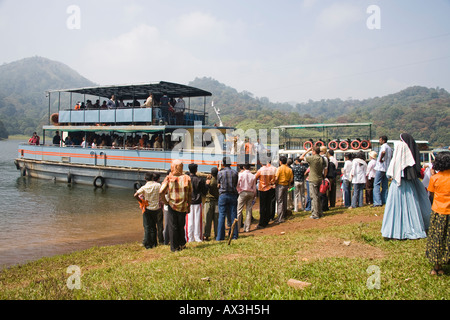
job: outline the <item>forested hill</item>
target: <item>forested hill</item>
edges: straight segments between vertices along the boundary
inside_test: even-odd
[[[352,100],[330,99],[318,101],[311,100],[306,103],[299,103],[294,106],[286,103],[273,103],[264,97],[255,97],[247,91],[240,92],[211,78],[197,78],[189,84],[213,92],[214,106],[220,107],[222,119],[225,125],[231,125],[246,130],[250,128],[265,128],[269,129],[279,125],[323,123],[339,123],[372,122],[372,135],[374,139],[381,135],[386,135],[391,139],[398,139],[401,132],[407,132],[411,134],[418,140],[428,140],[430,144],[437,147],[450,144],[450,95],[446,90],[437,88],[427,88],[419,86],[410,87],[390,95],[362,100]],[[214,111],[209,107],[210,121],[214,122],[218,121]]]
[[[211,78],[194,78],[190,85],[212,92],[214,105],[220,108],[224,124],[246,130],[252,128],[257,129],[269,129],[281,125],[327,123],[372,122],[373,139],[385,133],[391,139],[398,139],[400,132],[409,132],[417,139],[430,141],[432,145],[437,147],[450,144],[450,95],[447,90],[414,86],[390,95],[363,100],[351,100],[331,99],[295,104],[271,102],[267,97],[256,97],[248,91],[239,92],[235,89]],[[48,101],[45,95],[45,90],[90,86],[96,85],[64,64],[41,57],[31,57],[0,66],[0,138],[14,134],[30,135],[34,131],[41,131],[41,126],[48,123]],[[209,120],[211,124],[220,122],[209,102],[208,104]]]
[[[48,100],[45,95],[45,91],[52,89],[60,89],[95,85],[93,82],[83,77],[63,63],[54,61],[41,57],[27,58],[0,66],[0,119],[9,135],[16,134],[22,134],[31,135],[33,131],[40,130],[41,125],[47,124],[48,110]]]

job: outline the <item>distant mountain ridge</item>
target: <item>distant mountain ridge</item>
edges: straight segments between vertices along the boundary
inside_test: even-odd
[[[29,135],[36,130],[40,130],[41,125],[47,123],[48,109],[48,101],[45,96],[45,91],[51,89],[61,89],[74,87],[89,86],[96,84],[80,75],[74,70],[62,63],[45,58],[36,56],[36,57],[27,58],[6,64],[0,65],[0,118],[9,134],[24,134]]]
[[[373,122],[372,137],[376,139],[380,135],[387,135],[392,139],[398,139],[400,133],[409,132],[418,140],[427,140],[435,146],[450,145],[450,95],[445,89],[414,86],[386,96],[360,100],[323,99],[319,101],[310,100],[305,103],[273,103],[266,97],[255,97],[251,92],[245,91],[239,92],[235,89],[208,77],[194,79],[188,84],[211,92],[214,105],[220,109],[222,121],[226,125],[244,129],[270,129],[277,126],[295,124],[336,123]],[[45,96],[45,90],[90,86],[95,86],[96,84],[82,76],[65,64],[42,57],[31,57],[0,66],[0,121],[8,134],[21,134],[30,135],[34,131],[41,131],[41,126],[48,123],[48,100]],[[206,110],[209,114],[209,124],[218,124],[219,121],[211,105],[207,105]]]
[[[394,94],[362,100],[323,99],[319,101],[310,100],[305,103],[297,103],[294,108],[288,103],[272,103],[266,97],[259,98],[246,91],[240,92],[211,78],[197,78],[189,84],[212,92],[215,106],[220,107],[222,118],[226,125],[231,125],[246,130],[250,128],[271,128],[282,125],[329,123],[345,123],[372,122],[372,138],[376,139],[381,135],[387,135],[389,139],[398,140],[400,133],[407,132],[411,134],[418,140],[428,140],[433,146],[448,145],[450,141],[450,94],[442,88],[428,88],[420,86],[412,86]],[[209,119],[215,118],[213,109]]]

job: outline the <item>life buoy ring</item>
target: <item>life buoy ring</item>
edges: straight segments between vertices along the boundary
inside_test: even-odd
[[[320,145],[320,146],[324,146],[325,145],[324,142],[319,140],[320,141],[315,142],[314,146],[316,147]]]
[[[313,145],[314,144],[310,141],[306,141],[303,145],[304,149],[306,150],[312,147]]]
[[[339,148],[343,151],[347,150],[349,146],[349,143],[345,140],[341,141],[339,144]]]
[[[94,178],[93,183],[96,188],[102,188],[104,186],[105,180],[102,176],[98,176]]]
[[[368,149],[371,145],[370,141],[366,140],[362,140],[361,143],[361,148],[364,150]]]
[[[361,144],[362,143],[358,140],[353,140],[350,145],[352,148],[352,149],[356,150],[360,148]],[[356,146],[355,144],[356,142]]]
[[[328,148],[332,150],[336,150],[339,146],[338,142],[335,140],[333,140],[328,143]]]
[[[73,176],[70,172],[67,176],[67,183],[69,183],[69,184],[73,182]]]
[[[134,190],[136,191],[142,187],[142,183],[140,181],[136,181],[134,184]]]
[[[51,122],[55,125],[58,125],[59,123],[59,114],[57,113],[53,113],[50,117]]]

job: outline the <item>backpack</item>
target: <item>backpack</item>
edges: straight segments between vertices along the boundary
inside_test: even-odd
[[[325,177],[333,179],[335,178],[337,174],[337,170],[335,165],[332,161],[328,161],[328,165],[327,176]]]

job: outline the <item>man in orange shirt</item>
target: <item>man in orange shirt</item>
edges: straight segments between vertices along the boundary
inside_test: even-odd
[[[244,146],[245,150],[245,163],[252,163],[252,156],[254,153],[254,146],[251,142],[249,138],[246,138],[246,142]]]
[[[280,156],[280,165],[277,169],[275,176],[275,181],[274,181],[277,186],[276,192],[277,202],[277,214],[278,214],[277,218],[276,223],[281,223],[285,221],[287,209],[288,195],[288,191],[289,187],[293,180],[293,173],[291,168],[287,166],[287,158],[284,156]]]
[[[260,219],[258,224],[257,229],[265,228],[268,224],[270,219],[274,214],[275,189],[275,185],[273,182],[275,178],[276,168],[272,166],[270,160],[266,157],[261,157],[260,161],[261,161],[262,166],[257,172],[255,176],[255,181],[259,181],[258,188],[259,193],[260,209]]]

